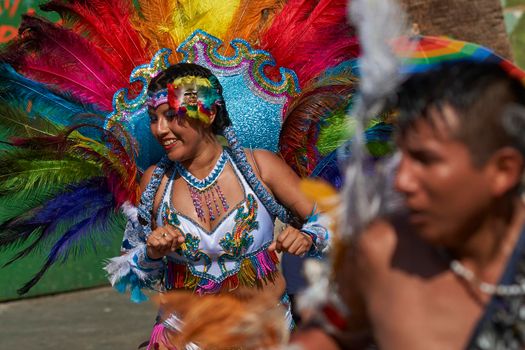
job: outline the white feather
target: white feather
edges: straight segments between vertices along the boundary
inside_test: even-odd
[[[393,40],[409,33],[406,21],[406,16],[395,0],[352,0],[349,7],[349,17],[357,28],[361,47],[361,55],[359,59],[360,79],[360,93],[366,108],[375,104],[375,100],[382,99],[396,89],[400,80],[400,59],[393,53],[390,45]]]
[[[139,269],[133,267],[131,263],[130,258],[136,252],[145,248],[143,246],[139,246],[134,249],[129,251],[128,254],[123,255],[116,257],[108,259],[106,265],[103,269],[107,272],[108,278],[112,286],[113,286],[126,276],[133,270],[133,271],[140,280],[145,281],[149,278],[147,273]]]
[[[356,118],[355,129],[355,137],[352,143],[352,156],[345,170],[345,185],[342,192],[343,200],[343,213],[341,227],[346,228],[342,235],[348,238],[358,232],[374,218],[378,216],[384,205],[383,200],[391,188],[391,173],[385,173],[383,165],[367,161],[367,154],[364,136],[364,127],[369,117],[374,117],[381,112],[388,98],[394,94],[402,80],[400,58],[394,54],[391,45],[392,41],[405,35],[409,32],[406,23],[406,16],[397,3],[393,0],[352,0],[349,7],[349,15],[358,31],[362,53],[359,59],[360,78],[359,87],[359,97],[355,103],[351,115]]]
[[[390,44],[392,40],[408,33],[404,14],[398,5],[392,0],[350,0],[349,5],[349,16],[353,21],[352,25],[358,29],[362,54],[359,60],[360,80],[360,89],[359,96],[350,115],[355,118],[355,135],[351,145],[352,156],[345,169],[345,182],[341,196],[343,204],[339,216],[342,222],[338,228],[344,228],[344,232],[339,232],[344,239],[351,239],[359,232],[374,218],[380,214],[398,209],[401,202],[400,197],[393,190],[393,179],[398,161],[397,155],[379,163],[371,161],[366,156],[366,149],[364,135],[364,127],[369,117],[375,117],[384,107],[385,102],[396,90],[402,79],[400,72],[401,60],[392,52]],[[337,287],[331,279],[331,264],[330,258],[321,262],[308,261],[305,265],[305,273],[310,285],[299,297],[298,306],[300,310],[315,310],[326,304],[336,306],[339,312],[344,316],[350,312],[337,294]],[[345,154],[348,150],[341,149]]]
[[[138,211],[137,207],[133,206],[129,201],[125,201],[121,207],[122,212],[126,215],[126,217],[134,222],[137,222],[138,220]]]

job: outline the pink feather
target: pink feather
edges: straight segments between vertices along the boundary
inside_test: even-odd
[[[64,25],[68,25],[74,31],[89,39],[101,57],[114,68],[127,80],[134,67],[149,62],[151,54],[147,52],[144,42],[136,31],[131,25],[130,18],[134,10],[130,1],[121,0],[75,0],[67,2],[59,0],[54,0],[41,6],[44,11],[56,11],[61,15]]]
[[[261,47],[271,53],[276,60],[277,65],[293,69],[297,74],[302,87],[327,68],[332,67],[344,61],[357,57],[359,53],[358,41],[353,28],[347,24],[346,15],[347,0],[322,0],[318,2],[309,0],[290,0],[268,29],[261,36]],[[269,70],[269,74],[276,73]]]
[[[11,50],[19,51],[22,59],[12,63],[18,71],[31,78],[47,84],[51,84],[61,89],[68,91],[79,100],[86,103],[93,103],[106,110],[112,110],[112,99],[114,92],[120,88],[128,85],[127,80],[117,73],[115,69],[98,56],[95,48],[90,42],[73,31],[61,28],[41,18],[30,16],[24,16],[20,29],[21,33],[20,38],[10,47],[11,55],[17,56]]]

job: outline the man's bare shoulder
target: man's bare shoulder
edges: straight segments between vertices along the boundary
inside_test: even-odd
[[[355,243],[354,255],[355,261],[358,271],[362,270],[367,271],[384,268],[390,265],[390,262],[395,251],[398,241],[398,229],[391,219],[381,218],[374,221],[362,232],[357,236]]]
[[[366,308],[366,300],[370,297],[370,292],[377,288],[378,282],[388,274],[391,267],[390,262],[395,251],[398,241],[396,229],[390,220],[386,219],[378,219],[373,222],[351,242],[348,247],[344,248],[344,257],[341,261],[342,263],[336,265],[335,274],[335,279],[340,287],[339,294],[352,312],[352,317],[354,325],[354,329],[366,328],[367,323]]]

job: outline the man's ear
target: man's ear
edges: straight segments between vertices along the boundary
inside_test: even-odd
[[[524,159],[522,154],[517,149],[510,147],[505,147],[498,150],[491,156],[489,160],[491,171],[491,184],[490,184],[492,192],[495,196],[502,196],[517,186],[520,182],[522,178]]]

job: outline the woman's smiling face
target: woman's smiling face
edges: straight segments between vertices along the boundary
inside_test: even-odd
[[[150,129],[153,135],[165,150],[170,160],[175,161],[184,161],[193,158],[196,154],[203,139],[209,135],[211,130],[209,126],[198,120],[181,115],[169,107],[168,103],[160,104],[156,109],[151,108],[149,111],[150,123]]]

